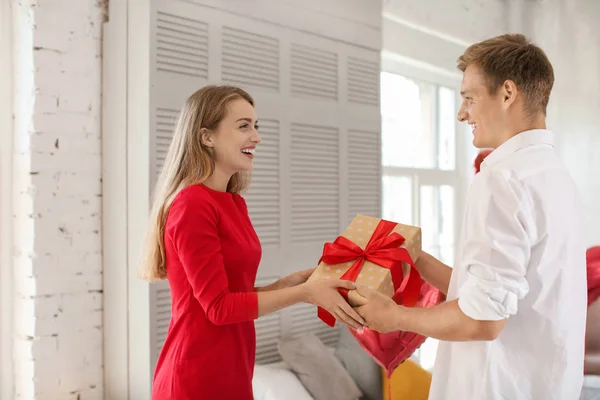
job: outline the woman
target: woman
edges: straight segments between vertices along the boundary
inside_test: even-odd
[[[179,118],[168,154],[156,188],[141,272],[145,280],[169,279],[172,299],[172,316],[166,339],[157,363],[153,385],[153,400],[252,399],[252,379],[255,356],[255,319],[299,302],[308,302],[331,311],[338,319],[355,328],[360,328],[362,320],[338,293],[337,288],[353,289],[354,285],[348,281],[332,280],[306,281],[312,270],[297,272],[267,287],[253,288],[261,255],[261,246],[249,218],[245,201],[240,194],[246,186],[246,173],[252,169],[255,148],[261,142],[252,98],[241,89],[228,86],[209,86],[201,89],[188,98]]]

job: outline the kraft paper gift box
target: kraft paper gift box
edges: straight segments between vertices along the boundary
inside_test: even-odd
[[[421,249],[421,229],[418,227],[400,224],[389,221],[383,221],[379,218],[358,214],[342,234],[334,243],[326,243],[323,253],[323,257],[314,272],[308,280],[325,279],[344,279],[344,275],[355,263],[361,256],[366,258],[359,270],[356,266],[353,271],[358,271],[355,282],[373,289],[389,297],[394,297],[395,289],[391,270],[380,265],[376,261],[381,258],[385,258],[385,253],[390,253],[389,250],[397,255],[400,251],[390,249],[396,248],[405,249],[404,254],[408,253],[413,262],[417,262]],[[403,280],[410,272],[412,284],[412,291],[415,298],[410,300],[416,302],[421,283],[421,279],[417,271],[406,262],[401,262],[402,276],[396,276],[397,280]],[[353,307],[364,303],[363,298],[354,290],[348,292],[348,301]],[[380,237],[371,244],[370,254],[360,256],[359,252],[365,250],[370,240],[375,233]],[[341,253],[345,253],[344,257],[345,261],[336,263],[326,263],[323,259],[330,261],[336,259]],[[347,241],[353,242],[356,256],[348,255],[347,246],[354,247]],[[396,232],[403,240],[394,235],[395,241],[388,237]],[[411,283],[407,281],[405,290],[408,290]],[[379,242],[378,248],[372,248]],[[395,284],[400,285],[401,281]],[[382,230],[382,225],[386,226]]]

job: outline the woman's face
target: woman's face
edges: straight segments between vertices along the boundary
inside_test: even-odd
[[[258,123],[254,107],[246,100],[239,98],[229,102],[227,106],[227,112],[225,116],[214,131],[208,133],[207,144],[213,149],[215,162],[215,168],[220,170],[229,175],[244,171],[250,171],[253,166],[254,152],[257,145],[261,142],[261,138],[258,132]]]

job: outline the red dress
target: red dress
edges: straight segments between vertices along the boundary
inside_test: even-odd
[[[258,302],[254,284],[261,256],[260,242],[250,221],[244,199],[239,195],[215,191],[203,185],[194,185],[183,189],[175,198],[169,211],[164,234],[168,280],[171,288],[172,315],[165,343],[159,356],[154,377],[152,400],[251,400],[256,341],[254,322],[258,314]]]

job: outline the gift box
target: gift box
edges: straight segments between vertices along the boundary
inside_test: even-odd
[[[414,262],[418,259],[421,249],[421,229],[418,227],[400,224],[369,216],[358,214],[346,230],[332,243],[326,243],[319,263],[309,280],[322,279],[343,279],[352,281],[371,288],[397,300],[402,296],[402,304],[409,305],[416,303],[420,291],[421,279],[414,266]],[[350,291],[344,294],[351,306],[357,306],[364,303],[364,299],[355,291]]]

